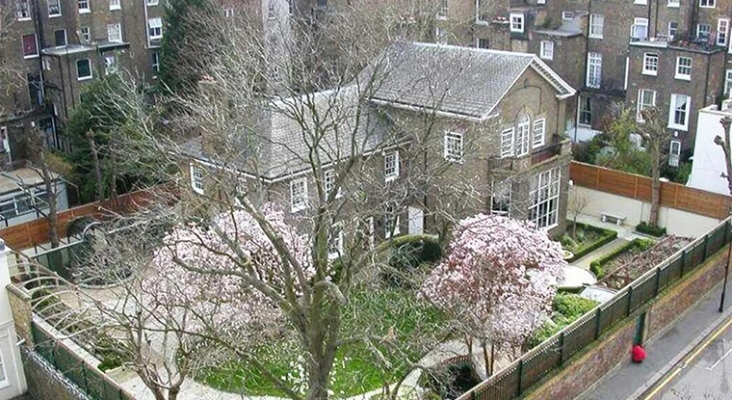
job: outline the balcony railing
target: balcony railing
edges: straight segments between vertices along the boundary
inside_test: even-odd
[[[570,140],[559,135],[553,135],[551,144],[544,146],[533,152],[529,155],[520,157],[508,157],[504,158],[496,157],[491,157],[487,159],[488,169],[495,170],[518,171],[525,168],[529,168],[533,165],[549,160],[560,155],[569,154],[571,144]]]

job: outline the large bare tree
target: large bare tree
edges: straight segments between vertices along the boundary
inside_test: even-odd
[[[658,225],[660,203],[661,170],[668,155],[662,150],[668,146],[671,134],[665,123],[662,113],[655,106],[641,111],[643,120],[643,124],[639,124],[639,132],[643,138],[646,144],[646,148],[651,160],[651,207],[649,219],[649,226],[657,229]]]

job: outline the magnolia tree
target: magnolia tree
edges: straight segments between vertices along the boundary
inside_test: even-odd
[[[479,214],[459,222],[454,232],[447,258],[434,269],[423,284],[422,293],[442,309],[457,316],[462,320],[469,336],[480,338],[486,363],[487,374],[491,374],[492,359],[488,360],[486,343],[516,346],[521,344],[550,316],[552,300],[556,291],[556,284],[563,276],[563,267],[567,265],[563,258],[560,244],[549,239],[545,232],[534,228],[531,223],[500,216]]]

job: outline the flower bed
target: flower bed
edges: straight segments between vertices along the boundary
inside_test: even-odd
[[[617,232],[613,230],[609,230],[581,223],[577,223],[576,237],[572,236],[571,232],[574,232],[573,224],[569,223],[567,233],[562,236],[560,240],[564,249],[573,253],[575,255],[568,259],[567,262],[572,262],[613,241],[617,236]]]
[[[595,265],[603,271],[605,276],[598,284],[618,290],[633,281],[690,242],[693,239],[673,236],[667,236],[657,242],[646,239],[637,239],[622,247],[600,260],[592,261]]]

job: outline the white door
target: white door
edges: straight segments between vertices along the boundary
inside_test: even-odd
[[[424,225],[423,216],[423,212],[420,208],[412,207],[408,207],[408,214],[409,224],[408,228],[409,234],[423,234],[423,223]]]

